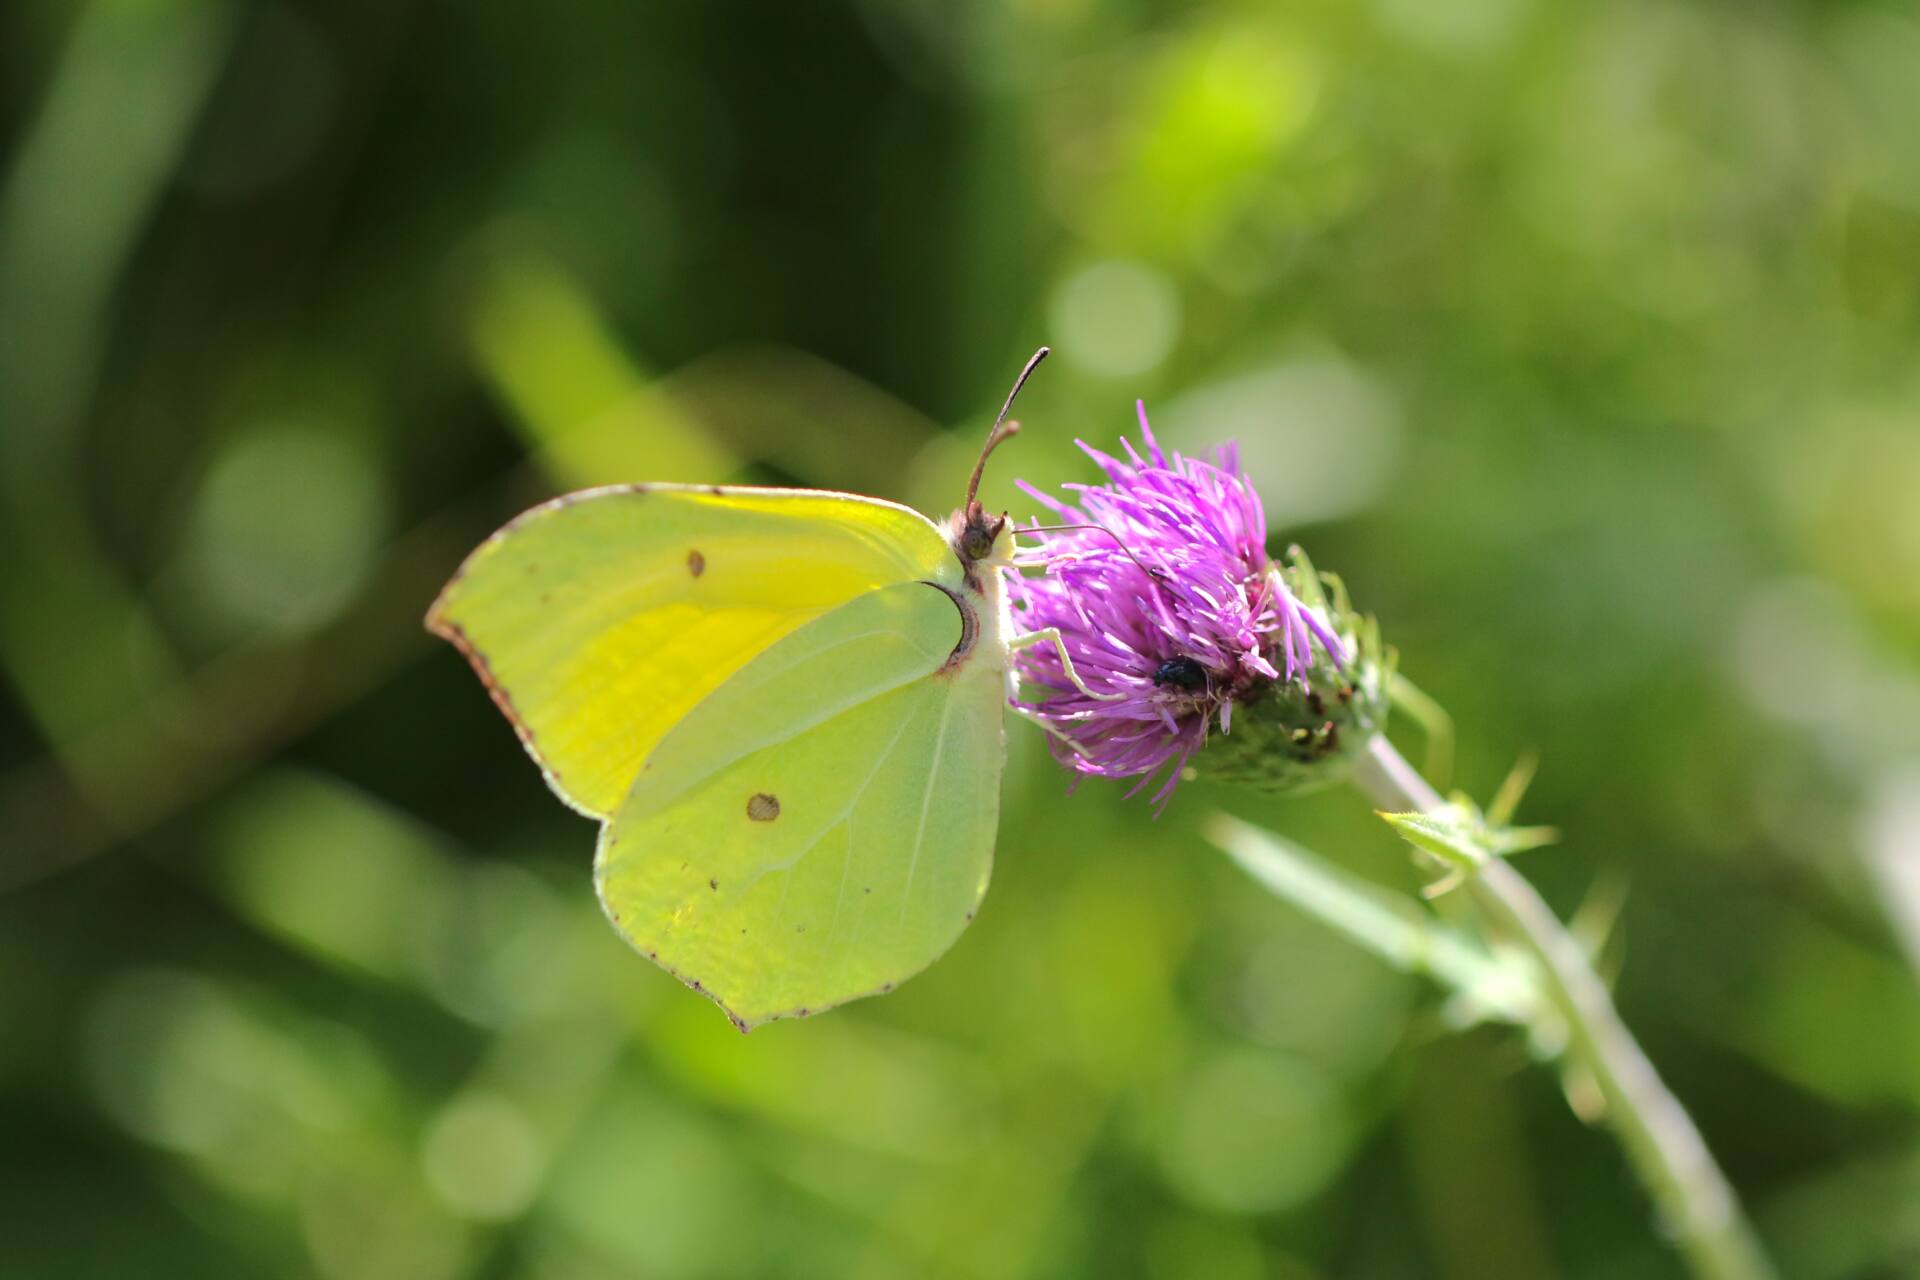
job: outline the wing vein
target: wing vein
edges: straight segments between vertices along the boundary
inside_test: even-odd
[[[924,844],[924,834],[932,796],[936,787],[947,738],[946,729],[955,700],[949,696],[944,703],[939,727],[936,732],[935,751],[923,786],[922,805],[916,830],[913,852],[910,859],[905,889],[903,890],[900,920],[904,923],[911,901],[911,895],[919,858]]]
[[[913,719],[912,708],[909,708],[886,747],[876,755],[875,761],[868,773],[854,789],[846,803],[815,830],[805,843],[788,858],[761,866],[755,870],[746,887],[750,888],[767,875],[792,869],[830,833],[835,830],[849,817]]]
[[[833,916],[830,923],[825,946],[829,954],[833,954],[833,945],[837,936],[838,924],[843,911],[855,846],[853,821],[851,813],[842,826],[845,834],[842,875],[836,898]]]
[[[757,737],[748,738],[732,754],[713,761],[699,778],[683,778],[679,783],[682,791],[730,767],[751,754],[781,745],[817,728],[854,708],[895,691],[930,673],[925,672],[895,683],[860,689],[841,699],[819,708],[814,714],[797,718]],[[777,679],[804,661],[817,661],[821,654],[833,652],[857,641],[879,636],[907,638],[896,627],[877,628],[838,640],[779,666],[756,672],[751,665],[732,679],[751,674],[754,684],[736,687],[734,691]],[[930,664],[939,661],[945,655],[930,655],[918,650]],[[724,684],[708,698],[727,689]]]

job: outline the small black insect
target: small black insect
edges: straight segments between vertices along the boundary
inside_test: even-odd
[[[1180,656],[1161,662],[1152,678],[1156,686],[1177,688],[1187,692],[1200,692],[1205,690],[1208,684],[1208,673],[1200,663],[1191,657]]]

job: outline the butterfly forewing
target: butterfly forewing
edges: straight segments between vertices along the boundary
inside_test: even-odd
[[[816,491],[630,486],[569,495],[525,514],[473,552],[428,615],[428,627],[456,643],[473,664],[563,800],[603,820],[613,814],[650,753],[674,725],[757,654],[817,617],[880,587],[919,580],[957,581],[958,567],[940,532],[919,513],[879,500]]]

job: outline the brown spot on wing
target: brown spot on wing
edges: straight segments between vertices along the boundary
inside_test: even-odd
[[[706,566],[706,561],[704,556],[698,549],[689,551],[687,558],[687,565],[691,576],[697,579],[702,575]]]
[[[746,814],[752,820],[758,822],[770,822],[777,819],[781,811],[780,803],[777,797],[769,793],[762,792],[751,796],[746,806]]]

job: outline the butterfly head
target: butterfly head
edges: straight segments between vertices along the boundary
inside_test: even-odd
[[[1030,359],[1016,380],[991,429],[971,476],[962,508],[954,513],[951,523],[952,546],[972,579],[975,565],[984,563],[997,567],[1010,563],[1014,554],[1011,522],[1005,513],[995,516],[989,515],[976,496],[988,459],[999,444],[1019,432],[1019,423],[1006,417],[1015,398],[1035,369],[1051,351],[1043,345]]]
[[[970,500],[964,508],[955,512],[951,522],[951,541],[957,555],[969,571],[981,563],[997,568],[1011,562],[1014,554],[1012,524],[1007,514],[990,515],[977,500]]]

